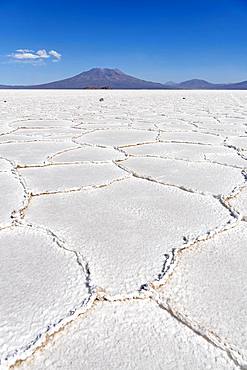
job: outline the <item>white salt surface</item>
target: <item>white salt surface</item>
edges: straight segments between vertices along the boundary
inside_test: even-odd
[[[124,159],[126,155],[122,152],[111,148],[105,148],[86,145],[82,145],[81,147],[65,151],[65,152],[56,155],[51,158],[51,162],[56,163],[64,163],[83,162],[87,161],[92,162],[103,162],[107,161]]]
[[[218,154],[217,153],[213,153],[205,154],[205,159],[213,163],[218,163],[226,166],[230,166],[238,168],[245,169],[247,168],[247,164],[246,160],[239,155],[235,155],[237,154],[233,152],[230,153],[228,152],[224,153]]]
[[[0,159],[0,172],[5,171],[11,171],[12,167],[10,162],[5,159],[1,158]]]
[[[115,129],[110,129],[106,130],[99,130],[89,133],[82,136],[75,141],[78,143],[86,143],[105,146],[109,146],[118,147],[131,145],[141,143],[147,142],[151,142],[155,141],[157,136],[157,132],[153,131],[142,130],[124,129],[117,130]]]
[[[150,157],[143,158],[139,157],[135,158],[133,157],[119,163],[136,176],[148,178],[163,184],[172,185],[182,188],[185,188],[191,191],[218,194],[227,194],[232,192],[236,185],[241,186],[245,181],[240,169],[233,168],[211,163],[202,163],[179,160],[172,160],[160,158]]]
[[[39,353],[20,367],[21,370],[28,369],[38,370],[59,368],[75,370],[83,368],[91,370],[98,369],[110,370],[117,369],[163,369],[170,370],[179,369],[202,370],[208,369],[227,370],[237,369],[224,352],[211,345],[184,325],[173,319],[167,312],[150,302],[140,302],[112,303],[98,304],[91,313],[84,318],[80,318],[57,338],[53,344],[48,345],[47,350]]]
[[[247,198],[246,194],[247,122],[247,93],[235,91],[16,91],[1,90],[0,95],[0,337],[0,368],[51,369],[145,369],[217,370],[247,368],[246,307],[246,242]]]
[[[18,165],[22,166],[29,165],[41,164],[45,162],[49,157],[57,152],[59,152],[69,148],[75,147],[76,145],[70,142],[58,142],[42,141],[44,142],[38,141],[40,142],[32,142],[26,143],[20,142],[5,144],[0,144],[0,156],[8,159],[14,162]]]
[[[214,145],[221,144],[223,143],[223,139],[222,136],[216,135],[206,134],[195,131],[191,132],[186,131],[184,132],[162,132],[160,136],[160,140],[162,141],[179,142],[198,143],[203,144],[210,144]]]
[[[159,142],[154,144],[147,144],[135,146],[131,146],[125,149],[127,153],[131,155],[140,156],[154,156],[168,158],[187,160],[194,161],[203,161],[208,154],[225,154],[232,153],[232,150],[223,146],[215,145],[216,146],[209,145],[205,145],[189,143],[178,143],[170,142],[172,143],[163,142]]]
[[[11,123],[10,125],[11,127],[24,128],[41,128],[41,129],[49,127],[51,128],[64,127],[69,127],[73,125],[73,123],[72,121],[62,120],[50,120],[46,119],[38,120],[34,120],[30,119],[32,120],[23,120],[16,122]]]
[[[228,210],[220,205],[218,201],[210,196],[202,196],[171,187],[167,187],[140,179],[128,179],[121,182],[116,182],[108,187],[86,192],[35,197],[29,205],[26,215],[26,222],[41,225],[52,230],[60,237],[73,245],[89,262],[93,280],[103,289],[112,294],[124,293],[139,289],[141,285],[156,278],[162,269],[165,258],[164,254],[171,251],[175,247],[179,247],[183,245],[185,237],[195,238],[227,223],[231,218]]]
[[[236,349],[246,362],[247,356],[247,271],[246,267],[247,253],[246,245],[247,243],[247,227],[244,221],[239,226],[217,236],[208,242],[202,243],[196,248],[186,252],[180,257],[177,268],[167,284],[162,290],[163,297],[170,300],[170,305],[185,313],[188,317],[188,321],[192,320],[196,322],[203,332],[211,332],[220,337],[222,342],[225,340],[228,344],[229,348]]]
[[[0,304],[0,356],[4,364],[6,356],[10,362],[23,354],[29,354],[29,344],[33,341],[37,341],[37,345],[42,343],[40,335],[44,335],[43,341],[45,341],[45,334],[52,330],[59,320],[64,320],[70,316],[70,312],[81,304],[88,294],[86,286],[86,278],[81,267],[77,263],[74,253],[67,251],[54,242],[53,237],[31,228],[20,228],[16,227],[1,231],[0,238],[1,273],[0,288],[0,294],[2,298]]]
[[[7,224],[11,223],[11,216],[14,211],[20,208],[24,199],[24,191],[23,187],[17,177],[12,173],[10,171],[6,172],[0,172],[0,205],[1,203],[0,212],[0,228],[7,225]]]
[[[227,143],[228,144],[235,147],[240,150],[247,150],[247,136],[242,136],[240,137],[232,137],[228,138]]]
[[[48,139],[57,140],[65,139],[69,140],[73,137],[80,135],[80,130],[73,128],[65,128],[56,127],[52,128],[23,128],[17,129],[11,133],[4,135],[0,135],[0,143],[20,142],[26,141],[50,140]]]
[[[103,186],[120,179],[126,178],[128,174],[112,164],[101,164],[88,163],[84,164],[54,165],[38,168],[28,168],[20,169],[19,171],[23,178],[27,186],[33,194],[57,192],[79,189],[85,187]]]
[[[245,220],[247,220],[247,188],[245,187],[241,192],[229,201],[230,205],[235,208],[235,209],[241,213]]]

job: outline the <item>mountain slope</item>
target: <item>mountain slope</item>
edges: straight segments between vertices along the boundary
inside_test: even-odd
[[[234,90],[247,90],[247,81],[237,83],[225,84],[216,84],[200,79],[194,79],[178,83],[170,82],[163,84],[144,80],[128,75],[117,69],[101,68],[94,68],[92,69],[81,73],[75,76],[61,80],[38,85],[24,86],[14,86],[0,85],[0,89],[98,89],[102,88],[117,89],[168,89],[191,90],[195,89],[200,90],[217,90],[221,89]]]
[[[221,87],[223,88],[226,89],[239,90],[247,90],[247,81],[241,81],[243,82],[229,84],[225,85],[221,85],[225,87]]]
[[[181,89],[185,89],[189,90],[194,89],[199,89],[218,90],[222,89],[233,90],[246,90],[247,88],[247,81],[245,81],[237,83],[221,84],[217,84],[211,83],[207,81],[198,79],[194,79],[186,81],[176,84],[175,88]],[[170,87],[174,88],[174,84]]]
[[[62,80],[40,85],[32,86],[32,88],[53,89],[74,89],[97,88],[125,89],[159,89],[166,88],[161,84],[143,80],[134,77],[126,74],[117,69],[99,68],[94,68],[88,71],[83,72],[73,77]]]
[[[175,86],[178,87],[181,89],[210,89],[215,88],[219,85],[211,83],[207,81],[198,79],[194,79],[186,81],[180,83]]]

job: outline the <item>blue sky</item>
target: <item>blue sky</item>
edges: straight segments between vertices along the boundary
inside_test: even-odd
[[[201,78],[216,82],[229,82],[247,80],[247,0],[199,0],[127,1],[117,0],[113,1],[45,0],[0,0],[0,84],[22,84],[39,83],[68,77],[94,67],[116,67],[127,73],[150,80],[162,82],[169,80],[178,81],[194,78]],[[27,59],[22,54],[29,54]]]

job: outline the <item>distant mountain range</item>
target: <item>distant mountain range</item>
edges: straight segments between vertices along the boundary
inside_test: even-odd
[[[217,84],[211,83],[205,80],[195,79],[191,79],[193,80],[189,80],[179,83],[174,83],[169,82],[165,84],[166,87],[174,89],[183,89],[183,90],[187,89],[189,90],[196,89],[221,90],[219,89],[238,90],[246,90],[247,88],[247,81],[239,82],[240,83],[221,84]]]
[[[16,86],[0,85],[0,89],[167,89],[165,90],[171,89],[190,90],[197,89],[201,90],[205,89],[214,90],[224,89],[233,90],[247,90],[247,81],[237,83],[225,84],[215,84],[204,80],[194,79],[179,83],[175,83],[170,81],[164,84],[144,80],[128,75],[117,69],[101,68],[94,68],[92,69],[81,73],[75,76],[65,79],[48,83],[38,85],[22,86]]]

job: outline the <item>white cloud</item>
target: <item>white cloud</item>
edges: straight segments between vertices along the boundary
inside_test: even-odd
[[[53,57],[57,60],[61,60],[62,55],[56,51],[55,50],[51,50],[50,52],[49,50],[49,55]]]
[[[36,53],[37,56],[39,56],[39,58],[44,59],[46,59],[50,57],[45,49],[41,49],[43,50],[38,50]]]
[[[51,59],[53,61],[57,61],[61,60],[62,55],[56,51],[54,50],[47,51],[46,49],[42,49],[35,51],[28,49],[18,49],[13,53],[7,56],[9,57],[13,60],[21,62],[21,61],[25,62],[29,61],[33,63],[37,62],[41,62],[45,60]]]
[[[16,52],[23,53],[33,52],[33,50],[27,49],[17,49]]]
[[[14,59],[20,60],[24,59],[25,60],[30,59],[34,60],[32,59],[39,59],[39,56],[32,53],[26,52],[15,52],[17,53],[13,53],[9,56]]]

